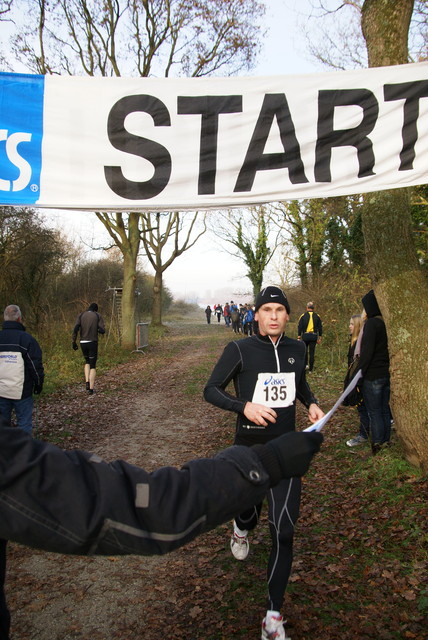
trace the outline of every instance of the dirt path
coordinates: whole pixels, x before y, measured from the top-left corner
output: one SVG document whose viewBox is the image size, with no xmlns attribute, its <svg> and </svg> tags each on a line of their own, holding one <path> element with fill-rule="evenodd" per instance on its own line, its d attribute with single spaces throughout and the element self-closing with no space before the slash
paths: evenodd
<svg viewBox="0 0 428 640">
<path fill-rule="evenodd" d="M 264 609 L 266 564 L 269 536 L 265 517 L 252 535 L 249 562 L 235 563 L 229 551 L 229 525 L 224 525 L 165 557 L 69 557 L 39 552 L 9 544 L 7 594 L 13 620 L 12 640 L 208 640 L 258 639 Z M 422 531 L 426 528 L 427 483 L 413 483 L 412 477 L 398 477 L 396 482 L 407 487 L 406 500 L 373 507 L 365 484 L 354 477 L 356 468 L 366 471 L 362 478 L 381 477 L 382 457 L 373 461 L 366 450 L 350 451 L 343 443 L 357 430 L 357 411 L 341 409 L 329 423 L 322 454 L 315 459 L 310 472 L 304 479 L 303 501 L 295 544 L 295 560 L 285 603 L 289 635 L 295 640 L 404 640 L 427 640 L 423 609 L 427 570 L 426 556 L 414 552 L 404 523 L 411 522 Z M 203 402 L 202 389 L 212 366 L 231 334 L 223 325 L 175 327 L 162 342 L 98 379 L 94 396 L 88 397 L 82 384 L 41 400 L 37 416 L 38 434 L 67 448 L 77 447 L 96 452 L 107 460 L 122 458 L 151 470 L 165 464 L 180 466 L 191 458 L 209 455 L 232 442 L 234 417 Z M 313 374 L 309 383 L 325 408 L 331 407 L 342 387 L 321 370 Z M 303 427 L 307 418 L 298 405 L 298 424 Z M 401 551 L 387 547 L 398 541 Z"/>
<path fill-rule="evenodd" d="M 142 638 L 149 640 L 164 636 L 165 625 L 170 625 L 174 607 L 179 607 L 174 574 L 180 575 L 183 562 L 180 558 L 180 551 L 166 557 L 76 558 L 38 552 L 11 544 L 9 551 L 7 593 L 13 620 L 13 640 L 105 640 L 109 638 Z M 69 434 L 66 447 L 76 446 L 96 452 L 108 461 L 120 457 L 149 470 L 167 464 L 178 466 L 191 458 L 212 453 L 216 439 L 206 425 L 212 410 L 200 397 L 193 399 L 185 394 L 186 374 L 200 359 L 206 348 L 201 340 L 190 349 L 175 344 L 171 334 L 158 355 L 142 354 L 130 365 L 122 365 L 98 380 L 94 397 L 88 397 L 82 387 L 72 387 L 56 398 L 39 406 L 39 434 L 57 429 L 60 418 Z M 197 637 L 191 634 L 170 637 Z"/>
</svg>

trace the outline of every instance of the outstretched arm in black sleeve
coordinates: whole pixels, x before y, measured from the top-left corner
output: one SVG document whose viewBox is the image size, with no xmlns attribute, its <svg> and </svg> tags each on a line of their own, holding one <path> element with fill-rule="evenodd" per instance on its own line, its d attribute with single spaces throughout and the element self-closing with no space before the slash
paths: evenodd
<svg viewBox="0 0 428 640">
<path fill-rule="evenodd" d="M 319 433 L 290 433 L 275 439 L 275 448 L 254 449 L 237 446 L 226 449 L 214 458 L 194 460 L 180 468 L 164 467 L 151 473 L 121 460 L 111 463 L 104 462 L 98 456 L 82 451 L 64 451 L 53 445 L 35 440 L 19 429 L 0 427 L 0 537 L 40 549 L 71 554 L 133 554 L 144 555 L 163 554 L 184 545 L 201 533 L 229 520 L 242 510 L 261 501 L 269 488 L 283 477 L 305 474 L 313 456 L 320 448 L 322 437 Z"/>
</svg>

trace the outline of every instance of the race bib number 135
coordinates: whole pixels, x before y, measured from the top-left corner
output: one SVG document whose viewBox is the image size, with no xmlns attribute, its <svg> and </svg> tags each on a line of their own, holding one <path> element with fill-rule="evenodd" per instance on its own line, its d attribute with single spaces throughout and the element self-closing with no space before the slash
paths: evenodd
<svg viewBox="0 0 428 640">
<path fill-rule="evenodd" d="M 261 404 L 271 407 L 287 407 L 293 404 L 296 396 L 295 379 L 294 371 L 289 373 L 259 373 L 258 378 L 254 392 L 252 401 Z"/>
</svg>

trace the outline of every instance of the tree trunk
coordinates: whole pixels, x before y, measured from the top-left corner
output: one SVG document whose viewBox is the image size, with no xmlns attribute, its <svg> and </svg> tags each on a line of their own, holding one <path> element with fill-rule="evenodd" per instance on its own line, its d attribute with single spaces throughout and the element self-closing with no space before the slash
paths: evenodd
<svg viewBox="0 0 428 640">
<path fill-rule="evenodd" d="M 428 333 L 425 320 L 428 316 L 428 284 L 417 262 L 408 222 L 409 203 L 407 191 L 400 190 L 371 194 L 366 197 L 363 218 L 363 225 L 369 268 L 375 291 L 387 328 L 391 363 L 390 367 L 392 388 L 391 403 L 397 434 L 403 446 L 406 458 L 412 463 L 428 472 L 428 417 L 427 410 L 428 350 Z"/>
<path fill-rule="evenodd" d="M 135 310 L 136 267 L 136 262 L 130 253 L 124 253 L 123 258 L 123 280 L 122 301 L 121 305 L 122 311 L 122 346 L 129 349 L 134 349 L 136 345 Z"/>
<path fill-rule="evenodd" d="M 263 283 L 263 271 L 260 273 L 247 274 L 251 282 L 253 295 L 254 300 L 262 289 Z"/>
<path fill-rule="evenodd" d="M 408 63 L 408 33 L 414 5 L 414 0 L 365 0 L 362 9 L 362 31 L 366 42 L 369 67 L 378 67 Z"/>
<path fill-rule="evenodd" d="M 428 283 L 419 265 L 411 233 L 411 224 L 409 194 L 407 190 L 397 189 L 365 195 L 362 219 L 368 267 L 379 304 L 387 327 L 391 365 L 391 405 L 395 421 L 397 435 L 402 443 L 407 460 L 428 472 L 428 414 L 427 410 L 428 350 L 428 333 L 425 320 L 428 316 Z M 407 39 L 414 0 L 365 0 L 362 13 L 362 29 L 366 41 L 370 66 L 382 66 L 408 62 Z"/>
<path fill-rule="evenodd" d="M 156 326 L 162 326 L 162 271 L 156 271 L 155 273 L 153 291 L 152 318 L 152 324 Z"/>
<path fill-rule="evenodd" d="M 140 217 L 137 212 L 131 212 L 128 216 L 128 225 L 127 234 L 123 231 L 123 240 L 121 249 L 123 256 L 123 280 L 122 303 L 122 344 L 125 348 L 134 349 L 136 345 L 135 306 L 135 295 L 137 271 L 137 262 L 140 244 L 140 232 L 139 223 Z"/>
</svg>

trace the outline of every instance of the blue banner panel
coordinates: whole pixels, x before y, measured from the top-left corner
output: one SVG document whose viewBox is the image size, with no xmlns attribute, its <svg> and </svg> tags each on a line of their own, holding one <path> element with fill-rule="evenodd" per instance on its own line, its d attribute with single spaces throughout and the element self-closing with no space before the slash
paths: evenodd
<svg viewBox="0 0 428 640">
<path fill-rule="evenodd" d="M 44 76 L 0 73 L 0 196 L 3 204 L 18 205 L 30 205 L 36 203 L 39 197 L 42 162 L 42 148 L 43 126 Z"/>
</svg>

